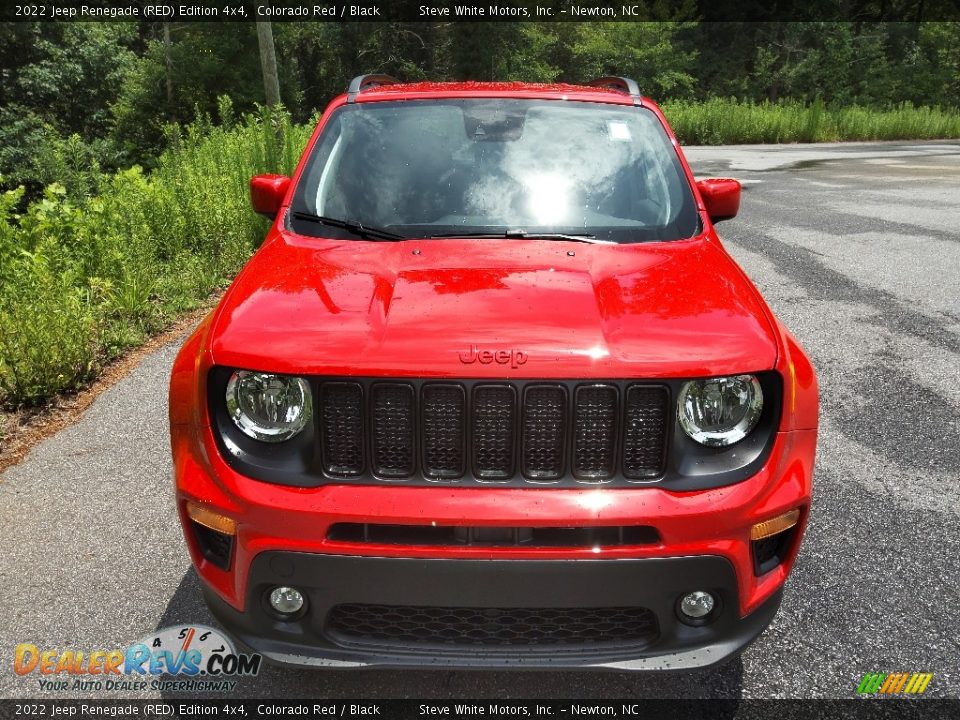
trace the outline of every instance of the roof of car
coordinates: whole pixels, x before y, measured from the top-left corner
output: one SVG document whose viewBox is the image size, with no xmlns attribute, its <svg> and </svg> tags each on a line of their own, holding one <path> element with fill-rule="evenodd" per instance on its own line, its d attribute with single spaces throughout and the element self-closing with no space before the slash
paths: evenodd
<svg viewBox="0 0 960 720">
<path fill-rule="evenodd" d="M 498 97 L 568 99 L 629 105 L 634 103 L 630 95 L 617 89 L 560 83 L 487 82 L 466 81 L 462 82 L 426 82 L 385 84 L 364 89 L 356 95 L 355 102 L 371 102 L 401 99 L 416 99 L 446 97 Z M 649 102 L 645 97 L 643 102 Z"/>
</svg>

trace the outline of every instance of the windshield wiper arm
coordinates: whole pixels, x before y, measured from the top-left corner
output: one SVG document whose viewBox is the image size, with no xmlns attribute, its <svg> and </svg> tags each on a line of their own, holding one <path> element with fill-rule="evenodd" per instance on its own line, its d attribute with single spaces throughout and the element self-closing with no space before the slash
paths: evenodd
<svg viewBox="0 0 960 720">
<path fill-rule="evenodd" d="M 607 240 L 597 239 L 594 235 L 584 234 L 544 233 L 518 231 L 520 232 L 509 232 L 504 236 L 510 238 L 535 239 L 569 241 L 596 244 L 617 244 L 616 242 Z"/>
<path fill-rule="evenodd" d="M 292 211 L 291 215 L 297 219 L 343 229 L 356 236 L 367 239 L 396 241 L 408 239 L 405 236 L 381 229 L 364 225 L 359 222 L 323 216 L 301 211 Z"/>
<path fill-rule="evenodd" d="M 612 241 L 597 239 L 594 235 L 584 234 L 573 234 L 542 232 L 527 232 L 523 230 L 509 230 L 502 233 L 484 232 L 454 233 L 446 233 L 429 236 L 433 238 L 502 238 L 535 239 L 569 241 L 596 244 L 617 244 Z"/>
</svg>

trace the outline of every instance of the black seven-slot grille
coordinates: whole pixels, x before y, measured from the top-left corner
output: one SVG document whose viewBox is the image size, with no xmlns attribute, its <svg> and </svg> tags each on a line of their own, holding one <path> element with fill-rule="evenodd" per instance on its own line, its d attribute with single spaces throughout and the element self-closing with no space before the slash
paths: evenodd
<svg viewBox="0 0 960 720">
<path fill-rule="evenodd" d="M 420 476 L 432 481 L 456 481 L 467 477 L 480 482 L 560 483 L 566 480 L 583 483 L 605 483 L 620 477 L 629 481 L 649 481 L 663 475 L 670 416 L 668 387 L 646 383 L 457 382 L 347 381 L 321 381 L 318 394 L 318 421 L 324 474 L 334 478 L 358 478 L 368 473 L 383 480 L 404 480 Z"/>
</svg>

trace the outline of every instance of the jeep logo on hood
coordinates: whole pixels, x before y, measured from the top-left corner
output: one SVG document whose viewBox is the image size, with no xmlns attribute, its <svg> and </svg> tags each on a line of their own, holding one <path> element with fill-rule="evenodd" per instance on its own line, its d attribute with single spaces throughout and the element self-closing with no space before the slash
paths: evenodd
<svg viewBox="0 0 960 720">
<path fill-rule="evenodd" d="M 527 362 L 528 358 L 528 354 L 524 351 L 512 349 L 508 350 L 501 349 L 497 350 L 479 350 L 476 345 L 471 345 L 468 350 L 459 352 L 459 358 L 462 363 L 467 364 L 472 364 L 476 362 L 483 364 L 497 363 L 503 365 L 509 364 L 511 368 L 515 369 Z"/>
</svg>

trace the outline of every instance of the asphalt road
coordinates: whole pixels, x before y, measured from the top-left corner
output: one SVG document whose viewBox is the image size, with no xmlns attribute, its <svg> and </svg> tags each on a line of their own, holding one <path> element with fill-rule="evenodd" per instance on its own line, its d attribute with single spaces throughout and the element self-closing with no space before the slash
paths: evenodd
<svg viewBox="0 0 960 720">
<path fill-rule="evenodd" d="M 716 670 L 666 676 L 590 672 L 308 671 L 271 668 L 237 686 L 239 695 L 341 697 L 850 697 L 865 672 L 923 671 L 935 674 L 926 696 L 960 697 L 960 645 L 957 616 L 960 583 L 960 143 L 694 148 L 687 153 L 698 175 L 733 175 L 746 183 L 740 218 L 720 224 L 719 233 L 778 314 L 807 348 L 819 372 L 822 395 L 821 434 L 810 528 L 780 614 L 766 633 L 740 659 Z M 156 352 L 95 402 L 80 422 L 44 442 L 0 480 L 0 696 L 52 696 L 39 690 L 36 674 L 22 678 L 12 672 L 13 647 L 22 641 L 52 648 L 120 648 L 157 628 L 188 622 L 211 623 L 188 560 L 173 508 L 166 420 L 166 383 L 176 344 Z"/>
</svg>

